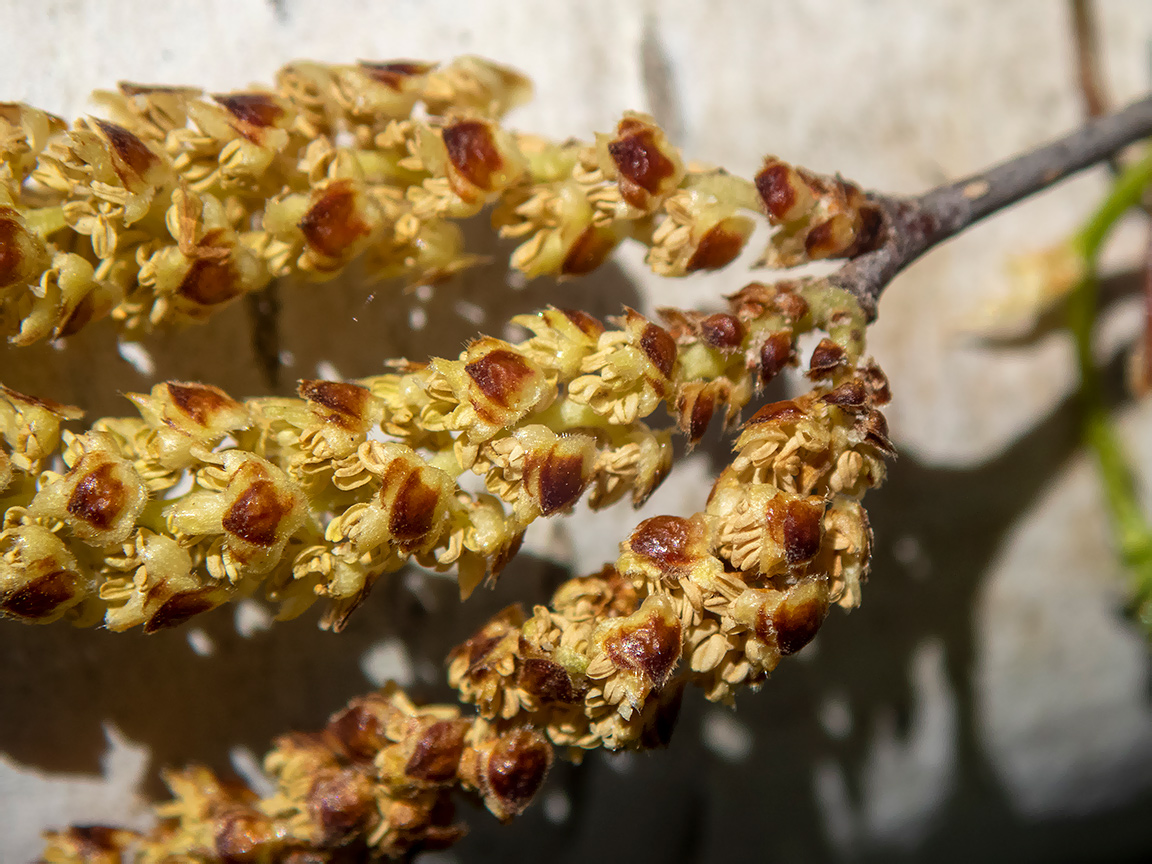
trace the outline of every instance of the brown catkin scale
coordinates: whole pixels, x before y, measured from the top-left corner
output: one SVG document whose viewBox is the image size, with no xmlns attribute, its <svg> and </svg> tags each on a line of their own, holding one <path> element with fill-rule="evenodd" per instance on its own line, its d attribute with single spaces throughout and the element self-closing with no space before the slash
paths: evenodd
<svg viewBox="0 0 1152 864">
<path fill-rule="evenodd" d="M 5 531 L 0 546 L 0 610 L 5 616 L 31 623 L 48 623 L 59 618 L 85 599 L 92 589 L 91 580 L 81 575 L 75 558 L 51 531 L 36 525 L 27 525 Z"/>
<path fill-rule="evenodd" d="M 760 263 L 773 268 L 791 267 L 813 260 L 854 256 L 871 250 L 879 240 L 880 212 L 855 185 L 838 177 L 826 177 L 785 163 L 770 155 L 754 180 L 762 207 L 770 222 L 781 227 L 771 238 L 769 247 Z"/>
<path fill-rule="evenodd" d="M 489 620 L 476 634 L 453 650 L 448 657 L 448 677 L 451 684 L 461 690 L 462 698 L 476 705 L 481 717 L 492 720 L 508 711 L 515 712 L 520 704 L 518 699 L 509 703 L 505 700 L 506 692 L 505 679 L 513 678 L 518 671 L 517 659 L 520 648 L 521 630 L 525 617 L 522 609 L 518 605 L 507 608 Z"/>
<path fill-rule="evenodd" d="M 501 821 L 506 822 L 518 815 L 529 805 L 543 784 L 553 760 L 553 747 L 542 734 L 529 728 L 518 728 L 506 733 L 475 742 L 468 748 L 460 762 L 460 777 L 464 787 L 477 790 L 482 796 L 487 807 Z"/>
<path fill-rule="evenodd" d="M 80 445 L 78 457 L 76 453 L 68 460 L 70 471 L 54 480 L 46 472 L 39 492 L 33 497 L 28 512 L 33 518 L 49 521 L 62 521 L 74 536 L 91 547 L 106 547 L 121 544 L 130 536 L 147 500 L 147 488 L 130 463 L 118 455 L 110 439 L 95 432 Z"/>
</svg>

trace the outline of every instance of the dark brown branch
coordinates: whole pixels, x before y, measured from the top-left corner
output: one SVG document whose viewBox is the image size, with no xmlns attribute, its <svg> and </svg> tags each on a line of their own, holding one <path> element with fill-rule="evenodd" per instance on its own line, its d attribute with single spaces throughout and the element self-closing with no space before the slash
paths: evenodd
<svg viewBox="0 0 1152 864">
<path fill-rule="evenodd" d="M 1148 96 L 1115 114 L 1092 121 L 1067 136 L 1052 143 L 1020 155 L 987 170 L 908 199 L 873 194 L 869 199 L 882 211 L 881 245 L 852 259 L 831 277 L 833 283 L 853 293 L 864 307 L 870 319 L 875 319 L 878 298 L 895 276 L 924 253 L 986 217 L 1048 187 L 1073 174 L 1105 160 L 1129 144 L 1152 135 L 1152 96 Z"/>
</svg>

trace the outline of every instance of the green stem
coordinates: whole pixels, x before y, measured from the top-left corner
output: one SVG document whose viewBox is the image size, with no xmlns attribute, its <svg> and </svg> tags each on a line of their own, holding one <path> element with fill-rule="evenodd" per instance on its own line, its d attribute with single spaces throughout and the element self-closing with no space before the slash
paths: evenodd
<svg viewBox="0 0 1152 864">
<path fill-rule="evenodd" d="M 1085 443 L 1095 455 L 1116 540 L 1122 559 L 1135 578 L 1135 609 L 1146 629 L 1152 635 L 1152 529 L 1141 510 L 1135 477 L 1104 404 L 1092 348 L 1092 337 L 1097 311 L 1098 260 L 1105 241 L 1115 225 L 1126 212 L 1139 204 L 1144 191 L 1152 184 L 1152 153 L 1151 149 L 1144 158 L 1125 169 L 1116 179 L 1106 199 L 1077 236 L 1074 243 L 1083 257 L 1085 274 L 1071 295 L 1068 306 L 1069 326 L 1074 336 L 1080 379 L 1078 395 L 1082 412 L 1082 435 Z"/>
<path fill-rule="evenodd" d="M 1104 243 L 1116 223 L 1131 209 L 1140 204 L 1144 192 L 1152 182 L 1152 148 L 1146 155 L 1126 168 L 1115 178 L 1107 196 L 1098 209 L 1090 218 L 1075 239 L 1089 267 L 1094 269 Z"/>
</svg>

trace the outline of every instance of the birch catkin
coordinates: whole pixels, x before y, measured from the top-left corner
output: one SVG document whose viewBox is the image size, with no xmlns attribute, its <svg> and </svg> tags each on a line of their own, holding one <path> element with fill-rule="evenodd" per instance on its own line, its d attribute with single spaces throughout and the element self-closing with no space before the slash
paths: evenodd
<svg viewBox="0 0 1152 864">
<path fill-rule="evenodd" d="M 687 164 L 652 119 L 632 112 L 592 143 L 555 143 L 502 128 L 499 116 L 526 99 L 531 87 L 519 73 L 477 58 L 463 58 L 442 66 L 408 63 L 337 66 L 298 62 L 282 70 L 273 89 L 204 96 L 196 89 L 121 84 L 118 92 L 96 94 L 112 119 L 81 118 L 72 125 L 28 105 L 0 103 L 0 323 L 15 344 L 62 337 L 110 314 L 131 335 L 165 322 L 197 322 L 238 297 L 286 275 L 329 280 L 356 261 L 363 278 L 436 282 L 480 260 L 466 250 L 457 222 L 491 206 L 491 221 L 500 234 L 520 241 L 509 263 L 527 275 L 575 276 L 591 272 L 627 237 L 648 245 L 648 264 L 660 275 L 675 276 L 726 266 L 741 252 L 760 213 L 778 227 L 762 263 L 781 267 L 865 250 L 876 238 L 876 213 L 857 188 L 839 178 L 824 178 L 770 158 L 752 183 L 716 169 Z M 419 102 L 429 116 L 420 120 L 411 112 Z"/>
<path fill-rule="evenodd" d="M 464 594 L 503 568 L 531 520 L 568 509 L 586 492 L 591 507 L 604 507 L 630 494 L 635 504 L 644 502 L 671 467 L 670 430 L 651 429 L 644 421 L 665 404 L 691 442 L 699 439 L 716 412 L 731 420 L 759 386 L 790 361 L 796 336 L 818 326 L 841 340 L 827 343 L 846 358 L 859 357 L 862 320 L 846 296 L 816 282 L 748 287 L 730 299 L 730 312 L 710 315 L 666 310 L 667 330 L 629 309 L 610 330 L 587 314 L 553 309 L 514 319 L 533 334 L 518 344 L 483 336 L 453 360 L 395 364 L 398 371 L 352 384 L 304 380 L 297 399 L 255 399 L 242 403 L 207 385 L 171 381 L 131 397 L 141 417 L 99 420 L 83 435 L 60 431 L 61 422 L 76 418 L 74 410 L 7 391 L 0 397 L 0 432 L 5 440 L 3 531 L 0 535 L 0 612 L 19 619 L 161 629 L 263 587 L 287 618 L 302 612 L 319 596 L 329 599 L 328 624 L 339 627 L 379 577 L 413 559 L 436 569 L 456 568 Z M 488 494 L 464 493 L 456 479 L 467 470 L 484 477 Z M 64 473 L 48 466 L 56 453 L 63 456 Z"/>
</svg>

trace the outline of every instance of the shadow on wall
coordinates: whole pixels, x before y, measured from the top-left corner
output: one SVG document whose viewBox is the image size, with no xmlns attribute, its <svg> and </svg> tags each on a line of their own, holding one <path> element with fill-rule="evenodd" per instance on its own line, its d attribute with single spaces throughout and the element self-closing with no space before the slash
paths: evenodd
<svg viewBox="0 0 1152 864">
<path fill-rule="evenodd" d="M 937 469 L 904 455 L 893 464 L 887 485 L 868 499 L 878 545 L 863 607 L 847 618 L 835 613 L 812 652 L 783 665 L 762 693 L 743 695 L 735 718 L 750 735 L 723 759 L 700 742 L 718 714 L 697 695 L 687 700 L 681 726 L 668 753 L 590 757 L 580 766 L 558 765 L 540 802 L 513 827 L 501 827 L 485 813 L 465 813 L 473 832 L 453 854 L 460 860 L 727 862 L 731 860 L 894 860 L 899 851 L 849 847 L 835 840 L 813 778 L 823 765 L 840 771 L 850 802 L 862 803 L 863 776 L 878 723 L 895 713 L 898 735 L 906 734 L 915 708 L 913 671 L 921 646 L 934 643 L 957 708 L 949 795 L 932 815 L 925 839 L 902 857 L 927 860 L 1030 860 L 1119 859 L 1145 844 L 1152 791 L 1115 810 L 1063 822 L 1029 822 L 1014 813 L 979 740 L 973 679 L 976 604 L 990 564 L 1010 529 L 1076 448 L 1076 417 L 1066 403 L 993 461 L 972 470 Z M 499 586 L 460 606 L 451 581 L 430 579 L 415 593 L 408 578 L 384 579 L 339 637 L 316 630 L 314 614 L 242 638 L 227 608 L 196 621 L 210 654 L 195 653 L 186 630 L 144 635 L 0 625 L 0 702 L 0 749 L 18 763 L 53 773 L 99 773 L 106 722 L 151 751 L 146 792 L 162 796 L 158 768 L 198 761 L 227 772 L 233 747 L 263 753 L 273 737 L 289 729 L 315 729 L 348 698 L 373 686 L 357 660 L 390 636 L 410 647 L 418 696 L 444 698 L 442 658 L 450 647 L 509 601 L 542 601 L 567 572 L 523 555 L 506 572 Z M 573 286 L 542 282 L 509 292 L 507 268 L 498 262 L 436 289 L 429 302 L 388 288 L 367 301 L 364 293 L 332 285 L 286 287 L 281 293 L 280 343 L 293 356 L 280 392 L 325 361 L 348 378 L 380 372 L 382 356 L 452 354 L 467 338 L 518 313 L 546 304 L 577 305 L 601 317 L 640 302 L 633 285 L 612 265 Z M 143 389 L 152 383 L 118 359 L 111 331 L 96 328 L 61 351 L 9 352 L 4 372 L 13 386 L 62 399 L 67 396 L 30 385 L 60 376 L 92 416 L 128 408 L 115 391 Z M 251 352 L 241 307 L 224 322 L 147 339 L 157 380 L 194 378 L 215 383 L 239 396 L 266 391 Z M 717 471 L 728 461 L 728 445 L 713 434 L 709 454 Z M 917 538 L 923 558 L 906 555 L 893 542 L 904 536 Z M 850 722 L 840 726 L 826 718 L 830 695 Z M 506 248 L 489 246 L 497 261 L 507 261 Z M 409 326 L 416 309 L 422 310 L 423 327 Z"/>
</svg>

